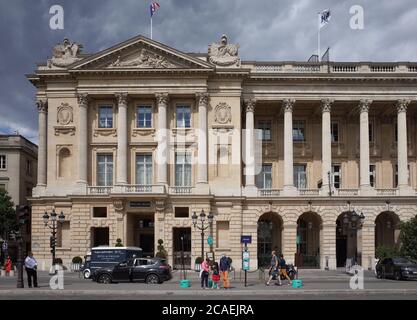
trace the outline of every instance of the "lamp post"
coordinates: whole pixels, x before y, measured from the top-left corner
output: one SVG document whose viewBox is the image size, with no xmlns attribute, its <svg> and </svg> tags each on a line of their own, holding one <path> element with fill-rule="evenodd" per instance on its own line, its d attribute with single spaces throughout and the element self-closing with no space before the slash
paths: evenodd
<svg viewBox="0 0 417 320">
<path fill-rule="evenodd" d="M 212 226 L 213 221 L 214 217 L 210 211 L 209 215 L 207 216 L 208 220 L 207 222 L 206 219 L 206 215 L 204 211 L 205 210 L 202 210 L 199 217 L 201 225 L 198 225 L 198 217 L 196 213 L 197 212 L 194 212 L 192 218 L 192 222 L 195 228 L 199 229 L 201 232 L 201 256 L 203 260 L 204 258 L 204 240 L 205 230 L 206 230 Z M 208 222 L 208 224 L 205 223 Z"/>
<path fill-rule="evenodd" d="M 55 211 L 55 207 L 49 216 L 45 210 L 45 214 L 43 216 L 43 220 L 45 227 L 49 227 L 51 229 L 50 244 L 52 256 L 52 266 L 54 266 L 55 262 L 56 245 L 57 237 L 56 238 L 57 230 L 57 223 L 58 221 L 61 225 L 65 220 L 65 216 L 61 210 L 61 212 L 59 216 L 58 215 Z M 49 221 L 51 221 L 51 225 L 49 225 Z"/>
<path fill-rule="evenodd" d="M 29 208 L 28 206 L 16 206 L 16 214 L 18 229 L 10 231 L 10 237 L 17 242 L 18 246 L 17 263 L 17 288 L 24 288 L 23 273 L 23 260 L 24 260 L 23 256 L 24 232 L 23 227 L 26 223 L 28 218 Z"/>
</svg>

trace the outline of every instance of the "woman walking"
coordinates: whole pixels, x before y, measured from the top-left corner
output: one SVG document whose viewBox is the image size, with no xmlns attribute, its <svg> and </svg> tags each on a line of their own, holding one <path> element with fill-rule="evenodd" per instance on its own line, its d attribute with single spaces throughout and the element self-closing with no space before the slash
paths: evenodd
<svg viewBox="0 0 417 320">
<path fill-rule="evenodd" d="M 201 267 L 201 288 L 204 289 L 208 288 L 208 282 L 210 267 L 210 261 L 208 258 L 202 262 Z"/>
</svg>

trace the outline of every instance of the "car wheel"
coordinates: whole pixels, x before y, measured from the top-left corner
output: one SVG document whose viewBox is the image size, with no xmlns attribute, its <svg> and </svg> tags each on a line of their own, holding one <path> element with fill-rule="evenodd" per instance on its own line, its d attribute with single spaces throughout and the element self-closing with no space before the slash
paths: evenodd
<svg viewBox="0 0 417 320">
<path fill-rule="evenodd" d="M 155 274 L 151 274 L 147 276 L 145 282 L 148 284 L 158 284 L 160 281 L 159 277 L 157 277 L 159 276 Z"/>
<path fill-rule="evenodd" d="M 402 280 L 402 276 L 400 272 L 398 271 L 396 271 L 394 275 L 395 280 L 399 281 Z"/>
<path fill-rule="evenodd" d="M 89 279 L 91 274 L 90 270 L 88 269 L 86 269 L 83 273 L 84 280 L 85 279 Z"/>
<path fill-rule="evenodd" d="M 111 276 L 107 274 L 103 274 L 99 276 L 97 282 L 103 284 L 110 284 L 111 282 Z"/>
</svg>

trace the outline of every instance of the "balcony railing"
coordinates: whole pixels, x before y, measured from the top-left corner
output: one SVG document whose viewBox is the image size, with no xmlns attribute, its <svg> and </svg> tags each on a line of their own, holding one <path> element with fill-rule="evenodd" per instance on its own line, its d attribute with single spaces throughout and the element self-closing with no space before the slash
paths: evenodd
<svg viewBox="0 0 417 320">
<path fill-rule="evenodd" d="M 376 190 L 377 196 L 393 196 L 397 195 L 397 189 L 391 188 L 379 188 L 377 189 Z"/>
<path fill-rule="evenodd" d="M 169 187 L 169 193 L 172 194 L 182 195 L 183 194 L 193 194 L 194 192 L 194 187 L 188 186 L 176 186 L 172 187 Z"/>
<path fill-rule="evenodd" d="M 336 189 L 335 191 L 336 195 L 343 196 L 358 196 L 359 194 L 359 189 Z"/>
<path fill-rule="evenodd" d="M 319 196 L 320 194 L 320 189 L 299 189 L 298 191 L 300 196 Z"/>
<path fill-rule="evenodd" d="M 165 189 L 164 186 L 160 185 L 125 185 L 127 186 L 123 186 L 123 192 L 126 193 L 140 194 L 143 193 L 165 193 Z"/>
<path fill-rule="evenodd" d="M 88 186 L 87 189 L 87 193 L 91 195 L 103 195 L 110 194 L 112 191 L 113 187 L 111 186 Z"/>
<path fill-rule="evenodd" d="M 271 197 L 280 196 L 281 189 L 259 189 L 258 191 L 258 195 L 262 197 Z"/>
</svg>

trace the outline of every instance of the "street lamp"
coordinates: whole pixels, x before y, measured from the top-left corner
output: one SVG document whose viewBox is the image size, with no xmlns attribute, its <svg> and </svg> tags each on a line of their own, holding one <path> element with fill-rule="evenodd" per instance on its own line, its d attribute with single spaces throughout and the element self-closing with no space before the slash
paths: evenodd
<svg viewBox="0 0 417 320">
<path fill-rule="evenodd" d="M 363 223 L 365 219 L 363 212 L 362 211 L 359 215 L 355 210 L 351 210 L 351 205 L 350 201 L 347 202 L 348 206 L 348 211 L 344 213 L 343 221 L 344 225 L 346 225 L 350 224 L 356 228 L 357 224 L 359 224 L 359 226 L 363 225 Z"/>
<path fill-rule="evenodd" d="M 55 258 L 56 248 L 57 236 L 56 238 L 57 232 L 57 223 L 58 221 L 61 225 L 65 220 L 65 216 L 61 210 L 61 212 L 59 216 L 58 215 L 55 211 L 55 207 L 49 216 L 46 210 L 43 216 L 43 220 L 45 227 L 49 227 L 51 229 L 50 244 L 52 256 L 52 267 L 55 263 Z M 49 221 L 51 221 L 51 225 L 49 225 Z"/>
<path fill-rule="evenodd" d="M 195 211 L 192 216 L 192 222 L 195 228 L 199 229 L 201 232 L 201 256 L 203 260 L 204 258 L 204 238 L 205 232 L 203 232 L 212 226 L 214 217 L 211 211 L 207 217 L 208 221 L 208 224 L 206 224 L 206 215 L 204 211 L 205 210 L 202 210 L 199 216 L 201 224 L 202 225 L 198 225 L 198 217 Z"/>
</svg>

